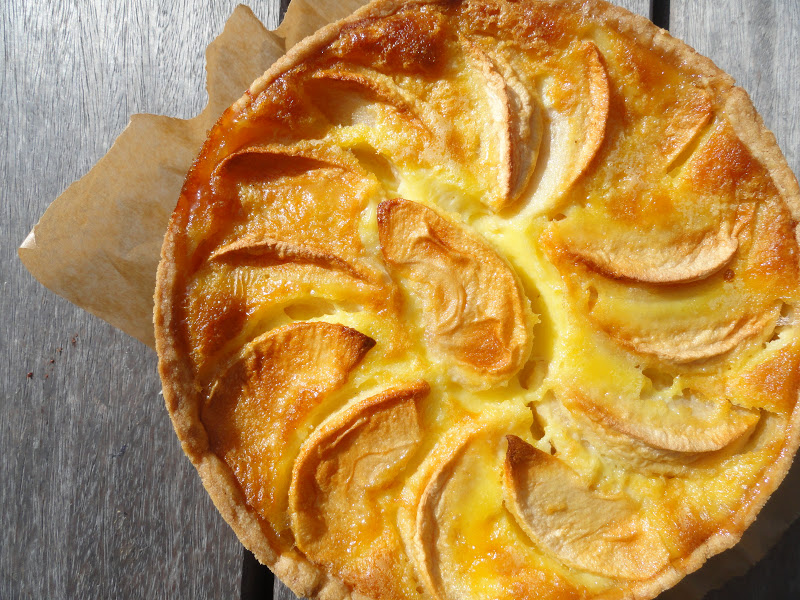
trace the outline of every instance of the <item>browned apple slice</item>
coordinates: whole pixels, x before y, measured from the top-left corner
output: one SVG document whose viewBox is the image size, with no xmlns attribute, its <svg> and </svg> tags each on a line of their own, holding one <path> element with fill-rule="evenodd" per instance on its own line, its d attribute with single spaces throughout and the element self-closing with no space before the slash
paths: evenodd
<svg viewBox="0 0 800 600">
<path fill-rule="evenodd" d="M 216 377 L 219 368 L 245 345 L 265 332 L 293 320 L 306 321 L 336 313 L 342 315 L 350 313 L 381 314 L 381 328 L 391 329 L 402 326 L 397 315 L 401 299 L 399 291 L 382 270 L 360 262 L 349 262 L 328 253 L 287 244 L 290 249 L 265 247 L 246 239 L 241 247 L 223 248 L 224 254 L 216 256 L 195 278 L 186 306 L 190 321 L 188 327 L 197 379 L 207 385 Z M 382 340 L 396 350 L 408 341 L 396 334 Z"/>
<path fill-rule="evenodd" d="M 572 128 L 572 138 L 568 141 L 580 148 L 568 169 L 563 185 L 565 189 L 569 188 L 579 176 L 584 173 L 597 153 L 604 139 L 609 110 L 609 82 L 600 52 L 593 42 L 583 42 L 576 51 L 577 60 L 583 65 L 584 75 L 585 97 L 589 100 L 581 104 L 581 111 Z"/>
<path fill-rule="evenodd" d="M 552 206 L 575 182 L 588 168 L 601 146 L 604 139 L 609 112 L 609 82 L 599 50 L 593 42 L 581 42 L 565 55 L 563 72 L 555 75 L 547 93 L 547 110 L 550 120 L 550 136 L 548 165 L 541 176 L 536 195 L 536 205 Z"/>
<path fill-rule="evenodd" d="M 237 360 L 217 379 L 201 412 L 201 420 L 207 431 L 211 448 L 230 468 L 248 503 L 272 528 L 277 536 L 283 540 L 290 524 L 286 510 L 292 463 L 302 441 L 308 434 L 316 411 L 333 391 L 344 385 L 348 375 L 374 344 L 373 340 L 355 330 L 336 324 L 315 322 L 291 324 L 269 332 L 247 345 Z"/>
<path fill-rule="evenodd" d="M 581 593 L 554 568 L 549 558 L 543 559 L 541 551 L 533 546 L 504 506 L 502 473 L 504 457 L 503 436 L 510 429 L 521 431 L 526 428 L 507 413 L 482 423 L 465 420 L 442 436 L 406 485 L 398 522 L 422 583 L 430 596 L 439 600 L 481 599 L 486 600 L 510 600 L 552 598 L 554 589 L 557 597 L 577 598 Z"/>
<path fill-rule="evenodd" d="M 421 300 L 427 341 L 441 356 L 455 360 L 457 378 L 476 386 L 484 387 L 508 378 L 518 371 L 530 353 L 529 309 L 513 271 L 486 243 L 464 227 L 440 215 L 432 209 L 409 200 L 393 199 L 381 203 L 378 208 L 378 224 L 381 248 L 391 270 L 406 279 L 414 292 Z"/>
<path fill-rule="evenodd" d="M 725 218 L 717 229 L 692 232 L 682 232 L 679 225 L 674 229 L 661 235 L 650 229 L 653 235 L 644 235 L 642 228 L 607 222 L 602 230 L 575 224 L 575 220 L 569 219 L 559 225 L 559 231 L 569 252 L 598 271 L 612 277 L 647 283 L 683 283 L 702 279 L 718 271 L 731 261 L 739 246 L 739 234 L 755 213 L 751 204 L 732 212 L 730 218 Z"/>
<path fill-rule="evenodd" d="M 644 189 L 618 190 L 605 202 L 590 201 L 570 211 L 567 218 L 553 224 L 569 253 L 599 272 L 612 277 L 647 283 L 684 283 L 704 279 L 729 264 L 739 249 L 741 240 L 746 238 L 757 219 L 757 201 L 737 201 L 735 189 L 729 181 L 739 181 L 741 190 L 761 185 L 757 167 L 742 172 L 739 163 L 754 165 L 754 160 L 725 122 L 721 122 L 705 136 L 697 148 L 674 177 L 666 177 Z M 740 191 L 739 195 L 743 200 L 749 197 Z M 690 125 L 699 126 L 700 120 Z"/>
<path fill-rule="evenodd" d="M 406 556 L 391 512 L 387 512 L 382 500 L 397 481 L 421 441 L 417 404 L 428 394 L 429 386 L 423 380 L 393 388 L 359 402 L 328 420 L 306 440 L 295 463 L 289 497 L 292 528 L 297 546 L 310 560 L 330 568 L 349 585 L 369 597 L 406 598 L 403 587 L 414 587 L 413 569 Z M 380 583 L 372 576 L 374 572 L 385 573 Z"/>
<path fill-rule="evenodd" d="M 360 72 L 345 68 L 319 70 L 312 74 L 312 79 L 319 80 L 337 81 L 346 84 L 350 84 L 355 88 L 364 90 L 369 95 L 385 103 L 393 105 L 398 111 L 414 114 L 415 110 L 414 106 L 415 100 L 397 86 L 391 78 L 372 70 Z"/>
<path fill-rule="evenodd" d="M 310 89 L 319 108 L 335 123 L 346 125 L 354 125 L 358 123 L 375 124 L 374 103 L 390 106 L 403 121 L 415 127 L 423 129 L 429 134 L 435 126 L 435 115 L 416 97 L 396 84 L 392 78 L 374 70 L 352 66 L 327 69 L 314 72 L 309 81 Z M 315 85 L 323 82 L 325 86 Z"/>
<path fill-rule="evenodd" d="M 539 107 L 528 88 L 514 72 L 511 66 L 499 55 L 490 56 L 475 43 L 465 40 L 462 44 L 475 70 L 480 74 L 488 102 L 490 125 L 487 133 L 495 139 L 487 144 L 493 148 L 495 159 L 499 160 L 497 178 L 499 185 L 484 201 L 492 208 L 497 211 L 518 199 L 529 183 L 537 160 L 542 137 L 543 119 Z"/>
<path fill-rule="evenodd" d="M 629 580 L 642 580 L 650 578 L 669 566 L 669 555 L 655 528 L 651 529 L 640 506 L 631 498 L 623 494 L 605 496 L 587 486 L 573 470 L 557 458 L 537 449 L 515 436 L 508 436 L 508 448 L 505 465 L 505 490 L 507 506 L 521 527 L 534 542 L 551 553 L 568 566 L 610 577 Z"/>
<path fill-rule="evenodd" d="M 613 85 L 619 90 L 610 108 L 608 135 L 618 141 L 610 151 L 634 160 L 632 164 L 641 165 L 641 176 L 646 177 L 648 173 L 661 176 L 684 157 L 684 152 L 714 117 L 714 94 L 707 88 L 707 82 L 682 76 L 681 67 L 658 53 L 651 52 L 634 40 L 617 37 L 611 38 L 605 37 L 601 43 L 608 72 Z M 646 90 L 658 90 L 658 93 L 625 93 L 629 89 Z"/>
<path fill-rule="evenodd" d="M 608 329 L 614 337 L 626 346 L 640 353 L 656 356 L 662 359 L 678 363 L 685 363 L 707 359 L 722 355 L 732 350 L 748 339 L 767 329 L 769 325 L 777 320 L 780 307 L 776 305 L 770 309 L 754 314 L 747 313 L 727 321 L 714 321 L 705 325 L 697 324 L 695 328 L 678 330 L 673 328 L 640 332 L 612 327 Z"/>
<path fill-rule="evenodd" d="M 363 159 L 366 153 L 374 152 L 388 163 L 374 175 L 393 181 L 397 171 L 409 165 L 412 169 L 421 164 L 441 164 L 449 160 L 448 142 L 454 126 L 428 102 L 424 83 L 414 78 L 395 78 L 368 67 L 349 64 L 320 70 L 312 73 L 305 83 L 306 92 L 332 128 L 326 134 L 334 145 L 352 149 L 356 155 Z"/>
<path fill-rule="evenodd" d="M 707 91 L 698 87 L 691 87 L 676 101 L 670 105 L 659 107 L 664 109 L 662 121 L 665 125 L 660 138 L 657 142 L 660 153 L 660 159 L 666 170 L 674 166 L 684 152 L 712 120 L 714 112 L 712 106 L 712 95 Z"/>
<path fill-rule="evenodd" d="M 413 540 L 411 546 L 417 565 L 417 569 L 429 592 L 438 600 L 443 600 L 450 597 L 445 590 L 446 585 L 439 564 L 439 558 L 436 545 L 442 514 L 441 506 L 447 485 L 453 474 L 456 467 L 466 450 L 480 432 L 480 428 L 473 424 L 466 424 L 443 439 L 434 450 L 424 465 L 426 483 L 419 496 L 415 518 Z"/>
<path fill-rule="evenodd" d="M 573 44 L 563 56 L 558 69 L 548 75 L 542 82 L 541 100 L 544 113 L 544 132 L 540 153 L 546 158 L 540 161 L 532 176 L 530 197 L 526 202 L 530 211 L 543 212 L 551 209 L 559 204 L 581 176 L 587 171 L 601 148 L 605 138 L 609 114 L 610 93 L 608 76 L 600 52 L 594 43 L 586 41 Z"/>
<path fill-rule="evenodd" d="M 452 160 L 471 162 L 479 159 L 483 165 L 490 165 L 489 172 L 478 172 L 478 178 L 483 180 L 484 202 L 496 211 L 518 199 L 530 180 L 542 137 L 542 115 L 528 88 L 500 56 L 491 57 L 474 43 L 462 39 L 467 61 L 457 84 L 456 98 L 439 98 L 435 92 L 429 102 L 421 98 L 430 94 L 422 82 L 411 80 L 406 87 L 401 87 L 391 77 L 373 70 L 355 66 L 318 71 L 312 74 L 308 84 L 310 92 L 320 109 L 333 123 L 349 126 L 362 124 L 381 128 L 384 138 L 368 138 L 368 143 L 377 144 L 400 160 L 399 148 L 384 137 L 399 133 L 393 123 L 399 120 L 411 126 L 402 133 L 407 145 L 415 145 L 419 140 L 418 130 L 424 132 L 425 142 L 415 151 L 419 158 L 434 161 L 438 164 Z M 461 107 L 466 102 L 469 106 L 466 120 L 461 114 L 456 118 L 448 113 L 454 106 Z M 380 105 L 392 107 L 392 118 L 380 114 Z"/>
<path fill-rule="evenodd" d="M 227 359 L 266 328 L 275 327 L 288 321 L 283 311 L 292 304 L 329 300 L 339 308 L 364 307 L 379 313 L 397 300 L 396 290 L 385 273 L 377 244 L 365 250 L 359 229 L 364 207 L 376 196 L 383 197 L 380 185 L 349 152 L 323 147 L 317 142 L 303 142 L 288 146 L 276 145 L 247 147 L 230 155 L 219 164 L 214 173 L 214 190 L 209 200 L 228 215 L 215 220 L 214 232 L 198 243 L 193 259 L 195 267 L 187 307 L 187 319 L 199 380 L 208 381 L 219 361 Z"/>
<path fill-rule="evenodd" d="M 779 317 L 781 304 L 761 290 L 748 288 L 746 276 L 731 270 L 721 277 L 717 276 L 693 283 L 654 286 L 649 284 L 620 282 L 598 273 L 575 260 L 573 255 L 564 249 L 551 229 L 540 238 L 549 256 L 560 270 L 576 305 L 581 307 L 591 323 L 625 348 L 637 353 L 676 363 L 689 363 L 719 357 L 766 333 Z"/>
<path fill-rule="evenodd" d="M 323 268 L 340 271 L 360 279 L 369 279 L 372 275 L 366 269 L 354 265 L 328 252 L 269 238 L 258 238 L 254 236 L 247 236 L 221 247 L 211 254 L 211 259 L 231 261 L 237 264 L 256 262 L 258 266 L 270 266 L 291 263 L 316 265 Z"/>
<path fill-rule="evenodd" d="M 605 436 L 612 446 L 620 447 L 630 455 L 639 451 L 656 462 L 660 459 L 671 462 L 675 461 L 685 463 L 692 461 L 702 454 L 718 451 L 728 447 L 752 432 L 759 420 L 759 411 L 735 406 L 724 399 L 705 399 L 690 390 L 685 390 L 680 396 L 673 396 L 668 391 L 635 398 L 596 399 L 589 394 L 574 391 L 565 395 L 562 402 L 577 418 L 585 423 L 587 419 L 598 426 L 597 431 L 611 435 Z"/>
<path fill-rule="evenodd" d="M 749 363 L 742 371 L 730 373 L 724 391 L 734 397 L 736 402 L 744 406 L 760 409 L 783 416 L 790 415 L 798 403 L 800 387 L 800 340 L 793 335 L 785 341 L 780 337 L 768 345 L 764 352 L 750 359 Z M 795 316 L 787 316 L 780 319 L 774 333 L 784 337 L 788 326 L 796 327 Z"/>
<path fill-rule="evenodd" d="M 317 142 L 303 142 L 288 146 L 276 145 L 247 147 L 230 155 L 216 167 L 213 180 L 216 194 L 228 204 L 230 231 L 222 230 L 217 234 L 221 239 L 209 238 L 205 244 L 216 246 L 214 257 L 242 251 L 245 245 L 253 248 L 252 252 L 272 253 L 279 248 L 269 240 L 280 240 L 286 252 L 289 246 L 315 249 L 318 253 L 340 257 L 352 265 L 365 255 L 358 228 L 361 212 L 371 198 L 382 193 L 379 182 L 363 169 L 352 154 L 337 148 L 325 148 Z"/>
</svg>

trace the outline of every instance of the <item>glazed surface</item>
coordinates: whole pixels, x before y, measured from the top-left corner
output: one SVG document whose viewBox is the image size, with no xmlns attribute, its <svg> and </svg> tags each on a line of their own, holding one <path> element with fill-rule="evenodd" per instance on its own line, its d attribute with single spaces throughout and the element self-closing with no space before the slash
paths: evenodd
<svg viewBox="0 0 800 600">
<path fill-rule="evenodd" d="M 179 436 L 221 511 L 247 545 L 301 594 L 320 595 L 323 589 L 376 598 L 611 598 L 652 596 L 737 539 L 787 470 L 796 445 L 798 260 L 796 231 L 797 185 L 769 144 L 747 99 L 721 72 L 674 40 L 660 38 L 642 22 L 598 3 L 530 3 L 379 4 L 320 35 L 260 80 L 220 119 L 189 175 L 166 238 L 157 294 L 157 333 L 167 402 Z"/>
</svg>

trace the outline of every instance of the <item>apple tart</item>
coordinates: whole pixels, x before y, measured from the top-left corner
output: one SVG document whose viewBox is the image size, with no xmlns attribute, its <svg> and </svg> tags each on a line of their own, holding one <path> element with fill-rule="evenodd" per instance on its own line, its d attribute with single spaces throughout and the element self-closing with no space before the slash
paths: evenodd
<svg viewBox="0 0 800 600">
<path fill-rule="evenodd" d="M 221 513 L 249 549 L 302 597 L 388 600 L 652 598 L 738 539 L 785 475 L 798 445 L 799 285 L 797 222 L 800 192 L 783 156 L 744 92 L 713 64 L 647 21 L 598 0 L 379 1 L 297 45 L 220 117 L 188 175 L 164 242 L 156 292 L 155 325 L 165 399 L 179 439 Z"/>
</svg>

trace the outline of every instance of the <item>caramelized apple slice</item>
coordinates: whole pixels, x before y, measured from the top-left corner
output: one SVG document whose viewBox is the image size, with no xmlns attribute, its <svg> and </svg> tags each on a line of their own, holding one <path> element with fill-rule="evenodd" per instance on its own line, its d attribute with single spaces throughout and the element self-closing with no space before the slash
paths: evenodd
<svg viewBox="0 0 800 600">
<path fill-rule="evenodd" d="M 771 309 L 755 314 L 745 314 L 727 321 L 715 321 L 706 325 L 697 323 L 694 328 L 681 330 L 671 328 L 658 331 L 637 332 L 611 329 L 612 335 L 625 345 L 637 352 L 654 356 L 677 363 L 685 363 L 712 358 L 729 352 L 750 338 L 767 329 L 770 324 L 776 322 L 780 308 L 776 306 Z"/>
<path fill-rule="evenodd" d="M 350 153 L 320 146 L 319 142 L 303 142 L 288 146 L 275 145 L 247 147 L 226 157 L 214 170 L 212 201 L 225 208 L 226 218 L 216 218 L 214 232 L 199 243 L 192 261 L 198 266 L 191 281 L 187 309 L 187 319 L 198 378 L 205 382 L 214 375 L 215 365 L 239 350 L 242 345 L 269 328 L 286 322 L 284 308 L 294 303 L 326 299 L 343 308 L 361 306 L 378 313 L 396 301 L 396 291 L 385 274 L 377 247 L 363 248 L 359 227 L 363 209 L 374 196 L 383 197 L 379 182 L 365 171 Z"/>
<path fill-rule="evenodd" d="M 362 125 L 378 128 L 382 134 L 379 138 L 364 132 L 365 140 L 398 161 L 408 158 L 393 138 L 401 134 L 405 146 L 414 146 L 417 159 L 439 163 L 450 161 L 474 163 L 477 155 L 481 165 L 490 165 L 489 172 L 477 172 L 478 178 L 483 180 L 484 202 L 496 211 L 515 201 L 527 186 L 537 159 L 543 126 L 541 112 L 527 87 L 501 57 L 491 57 L 476 44 L 462 39 L 466 61 L 457 81 L 453 81 L 456 91 L 439 98 L 438 92 L 430 93 L 422 82 L 411 80 L 405 88 L 383 73 L 354 66 L 324 70 L 314 73 L 309 80 L 311 94 L 331 122 L 348 127 Z M 401 132 L 395 125 L 398 120 L 410 126 Z M 390 117 L 380 111 L 387 105 L 393 109 Z M 350 143 L 346 135 L 341 134 L 342 143 Z M 452 116 L 453 107 L 458 107 L 460 114 Z M 325 86 L 314 87 L 315 82 L 325 82 Z M 420 144 L 420 131 L 425 139 Z"/>
<path fill-rule="evenodd" d="M 259 266 L 270 266 L 290 263 L 303 264 L 309 264 L 332 270 L 341 271 L 359 279 L 369 279 L 371 275 L 366 269 L 355 266 L 337 256 L 327 252 L 269 238 L 258 238 L 254 236 L 247 236 L 221 247 L 211 254 L 211 259 L 231 261 L 237 264 L 245 263 L 255 260 Z"/>
<path fill-rule="evenodd" d="M 314 72 L 305 84 L 316 105 L 333 127 L 327 134 L 332 143 L 341 147 L 353 149 L 357 154 L 367 149 L 388 160 L 390 177 L 394 177 L 396 169 L 402 171 L 404 167 L 414 168 L 422 164 L 442 164 L 449 156 L 448 143 L 454 126 L 426 100 L 425 86 L 415 79 L 398 78 L 405 86 L 388 75 L 366 67 L 354 65 L 340 66 Z"/>
<path fill-rule="evenodd" d="M 579 148 L 578 154 L 572 158 L 571 164 L 567 167 L 563 187 L 567 190 L 580 175 L 584 173 L 597 153 L 604 139 L 609 110 L 609 84 L 607 75 L 597 46 L 591 42 L 583 42 L 575 52 L 576 58 L 583 66 L 583 84 L 585 88 L 579 97 L 588 98 L 587 102 L 580 104 L 579 118 L 574 119 L 570 139 L 566 142 Z"/>
<path fill-rule="evenodd" d="M 240 351 L 243 346 L 264 332 L 294 320 L 305 321 L 336 313 L 342 316 L 347 314 L 380 315 L 381 326 L 388 330 L 402 328 L 399 318 L 400 293 L 385 274 L 360 262 L 349 263 L 337 257 L 290 244 L 288 251 L 281 249 L 279 254 L 268 250 L 261 254 L 260 242 L 254 242 L 255 248 L 249 245 L 219 256 L 195 277 L 186 305 L 187 325 L 197 379 L 207 385 L 216 377 L 220 366 Z M 408 340 L 401 335 L 394 334 L 383 339 L 387 352 L 403 346 Z"/>
<path fill-rule="evenodd" d="M 750 304 L 738 294 L 719 285 L 713 289 L 698 291 L 689 296 L 685 290 L 673 289 L 663 294 L 647 289 L 630 289 L 624 294 L 616 294 L 619 284 L 606 286 L 595 280 L 596 300 L 589 316 L 596 326 L 623 346 L 639 354 L 654 356 L 675 363 L 689 363 L 722 356 L 769 329 L 777 321 L 780 311 L 780 303 L 764 304 L 755 301 Z"/>
<path fill-rule="evenodd" d="M 617 190 L 601 203 L 593 199 L 569 212 L 568 218 L 553 224 L 568 251 L 597 271 L 612 277 L 647 283 L 683 283 L 704 279 L 727 265 L 737 253 L 740 243 L 756 220 L 756 198 L 743 192 L 761 186 L 759 170 L 753 159 L 726 123 L 720 122 L 704 139 L 675 176 L 662 178 L 657 184 Z M 738 200 L 735 186 L 731 181 L 738 181 Z"/>
<path fill-rule="evenodd" d="M 447 530 L 460 528 L 454 523 L 463 506 L 455 508 L 448 503 L 447 493 L 452 480 L 470 448 L 478 449 L 477 443 L 483 432 L 479 424 L 467 422 L 450 432 L 439 442 L 420 469 L 421 480 L 416 483 L 416 511 L 413 522 L 413 535 L 409 546 L 416 563 L 417 571 L 430 594 L 438 600 L 449 600 L 455 596 L 447 591 L 452 585 L 452 578 L 457 576 L 463 567 L 457 557 L 452 557 L 455 544 L 444 544 L 444 548 L 439 546 L 440 536 L 448 539 Z M 486 467 L 486 463 L 478 460 L 471 471 L 480 476 Z M 460 530 L 459 536 L 471 537 L 468 531 Z M 442 560 L 449 564 L 453 568 L 442 568 Z M 449 556 L 442 556 L 442 550 Z"/>
<path fill-rule="evenodd" d="M 537 158 L 542 137 L 543 118 L 539 107 L 526 86 L 513 71 L 511 67 L 500 55 L 490 56 L 474 43 L 464 40 L 462 43 L 475 71 L 480 74 L 488 103 L 490 124 L 485 135 L 494 139 L 486 145 L 492 148 L 495 159 L 499 160 L 497 176 L 498 187 L 484 201 L 494 210 L 498 210 L 518 199 L 530 181 Z"/>
<path fill-rule="evenodd" d="M 313 249 L 320 254 L 337 256 L 352 264 L 365 256 L 358 227 L 362 210 L 372 198 L 383 194 L 379 182 L 363 169 L 352 154 L 339 149 L 324 147 L 317 142 L 301 142 L 291 146 L 273 145 L 248 147 L 230 155 L 216 167 L 213 180 L 216 194 L 229 198 L 229 226 L 231 230 L 223 239 L 206 241 L 222 247 L 213 252 L 216 257 L 237 253 L 242 256 L 245 245 L 253 249 L 250 253 L 274 253 L 278 248 L 270 240 L 281 240 L 285 252 L 290 246 Z"/>
<path fill-rule="evenodd" d="M 396 131 L 393 122 L 400 120 L 406 129 L 405 134 L 407 139 L 416 135 L 415 130 L 421 131 L 429 143 L 434 131 L 441 126 L 439 117 L 428 107 L 411 93 L 401 87 L 389 76 L 370 69 L 352 66 L 332 68 L 314 72 L 307 84 L 316 104 L 332 123 L 347 127 L 361 124 L 371 126 L 381 126 Z M 382 107 L 391 107 L 392 113 L 391 118 L 381 114 Z"/>
<path fill-rule="evenodd" d="M 427 342 L 444 357 L 455 359 L 457 366 L 456 375 L 458 379 L 476 386 L 487 386 L 509 378 L 519 370 L 530 352 L 529 310 L 513 271 L 486 243 L 462 226 L 441 216 L 432 209 L 408 200 L 392 199 L 381 203 L 378 208 L 378 221 L 381 249 L 392 271 L 407 279 L 412 289 L 421 299 Z"/>
<path fill-rule="evenodd" d="M 640 398 L 617 397 L 613 401 L 592 398 L 589 394 L 573 392 L 565 396 L 564 403 L 571 412 L 587 418 L 601 427 L 631 439 L 632 445 L 645 446 L 680 459 L 690 460 L 698 454 L 717 451 L 727 447 L 751 432 L 760 419 L 758 411 L 738 407 L 723 399 L 706 399 L 687 389 L 681 396 L 673 397 L 667 392 Z"/>
<path fill-rule="evenodd" d="M 336 324 L 315 322 L 291 324 L 266 333 L 246 346 L 240 356 L 217 380 L 201 413 L 201 420 L 207 431 L 211 448 L 230 468 L 248 503 L 272 528 L 281 540 L 290 525 L 286 510 L 292 463 L 302 440 L 307 434 L 314 418 L 315 411 L 332 392 L 344 385 L 348 375 L 375 343 L 372 339 L 352 329 Z"/>
<path fill-rule="evenodd" d="M 719 275 L 694 283 L 655 286 L 647 284 L 619 282 L 588 269 L 581 264 L 554 239 L 551 231 L 540 238 L 549 256 L 562 273 L 576 307 L 580 308 L 594 326 L 631 351 L 676 363 L 689 363 L 718 357 L 765 333 L 778 319 L 781 303 L 771 298 L 766 290 L 750 290 L 744 277 L 731 270 L 732 284 Z"/>
<path fill-rule="evenodd" d="M 647 283 L 682 283 L 702 279 L 718 271 L 731 261 L 739 246 L 739 235 L 745 225 L 749 223 L 754 212 L 753 205 L 746 205 L 724 220 L 717 229 L 694 232 L 681 232 L 680 228 L 659 234 L 651 228 L 652 235 L 645 235 L 641 227 L 623 225 L 607 221 L 602 229 L 584 225 L 576 225 L 576 219 L 568 219 L 558 226 L 561 235 L 569 252 L 598 271 L 611 277 Z"/>
<path fill-rule="evenodd" d="M 417 508 L 412 549 L 416 559 L 418 571 L 427 588 L 437 600 L 442 600 L 447 597 L 441 571 L 438 564 L 438 553 L 436 547 L 441 509 L 440 505 L 447 484 L 452 476 L 455 467 L 467 448 L 479 431 L 476 427 L 467 426 L 461 440 L 456 440 L 452 434 L 440 443 L 427 462 L 430 471 L 427 483 L 422 492 Z M 441 457 L 436 455 L 442 453 Z"/>
<path fill-rule="evenodd" d="M 678 162 L 682 154 L 701 133 L 713 118 L 712 99 L 709 92 L 701 88 L 692 88 L 677 102 L 665 107 L 663 119 L 666 123 L 662 136 L 658 141 L 660 159 L 667 170 L 674 166 Z"/>
<path fill-rule="evenodd" d="M 632 39 L 601 34 L 598 43 L 603 48 L 605 65 L 612 85 L 619 91 L 610 107 L 608 136 L 618 143 L 609 148 L 610 160 L 607 164 L 619 164 L 614 156 L 625 157 L 626 164 L 641 171 L 639 175 L 646 178 L 648 173 L 660 177 L 682 158 L 685 151 L 713 118 L 714 95 L 710 92 L 705 81 L 685 77 L 680 65 L 638 43 Z M 616 180 L 625 188 L 624 176 Z M 657 95 L 647 90 L 658 90 Z M 633 94 L 627 90 L 639 90 Z"/>
<path fill-rule="evenodd" d="M 779 335 L 778 339 L 769 344 L 764 352 L 751 358 L 746 367 L 738 372 L 731 371 L 728 375 L 724 391 L 734 397 L 734 401 L 744 406 L 762 410 L 784 416 L 791 415 L 798 402 L 800 387 L 800 340 L 795 335 L 786 333 L 789 327 L 797 327 L 793 316 L 787 316 L 780 319 L 773 335 Z"/>
<path fill-rule="evenodd" d="M 560 72 L 554 74 L 546 88 L 543 99 L 549 120 L 548 155 L 545 168 L 536 176 L 536 188 L 531 201 L 532 206 L 538 210 L 545 210 L 555 205 L 589 167 L 604 141 L 609 111 L 609 82 L 599 51 L 593 42 L 581 42 L 565 55 Z"/>
<path fill-rule="evenodd" d="M 294 467 L 289 497 L 292 528 L 297 546 L 310 560 L 330 568 L 349 585 L 370 597 L 404 598 L 403 587 L 413 586 L 414 578 L 412 568 L 406 557 L 391 512 L 387 513 L 383 501 L 409 461 L 421 440 L 417 404 L 428 394 L 429 386 L 423 380 L 388 390 L 335 415 L 314 432 L 303 445 Z M 380 583 L 370 574 L 377 571 L 386 574 Z"/>
<path fill-rule="evenodd" d="M 520 529 L 504 505 L 502 474 L 504 457 L 503 436 L 509 429 L 524 430 L 511 414 L 506 413 L 483 424 L 465 421 L 449 431 L 428 455 L 403 492 L 407 513 L 401 508 L 399 522 L 422 583 L 432 597 L 441 600 L 456 600 L 467 598 L 478 600 L 513 600 L 561 597 L 574 598 L 580 595 L 573 585 L 560 576 Z"/>
<path fill-rule="evenodd" d="M 313 80 L 322 81 L 334 81 L 350 85 L 355 88 L 363 90 L 367 95 L 381 102 L 394 106 L 398 111 L 415 116 L 415 100 L 401 88 L 389 77 L 372 70 L 361 72 L 345 68 L 337 68 L 335 69 L 326 69 L 314 72 L 311 76 Z"/>
<path fill-rule="evenodd" d="M 568 566 L 609 577 L 630 580 L 642 580 L 650 578 L 669 566 L 669 555 L 657 532 L 649 527 L 640 507 L 630 498 L 622 494 L 606 497 L 588 487 L 575 472 L 557 458 L 537 449 L 515 436 L 508 436 L 508 449 L 506 458 L 504 483 L 507 506 L 521 527 L 534 542 L 551 553 Z"/>
</svg>

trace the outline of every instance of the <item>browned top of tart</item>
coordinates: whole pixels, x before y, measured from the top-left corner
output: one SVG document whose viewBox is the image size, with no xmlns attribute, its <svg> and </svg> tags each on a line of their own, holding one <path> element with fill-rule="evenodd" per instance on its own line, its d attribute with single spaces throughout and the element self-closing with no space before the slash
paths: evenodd
<svg viewBox="0 0 800 600">
<path fill-rule="evenodd" d="M 245 544 L 301 596 L 385 600 L 651 598 L 737 541 L 786 472 L 798 444 L 798 299 L 797 182 L 744 92 L 712 64 L 647 21 L 597 0 L 383 1 L 379 1 L 299 44 L 265 74 L 216 124 L 188 176 L 165 238 L 156 294 L 156 332 L 165 397 L 178 436 L 218 508 Z"/>
</svg>

